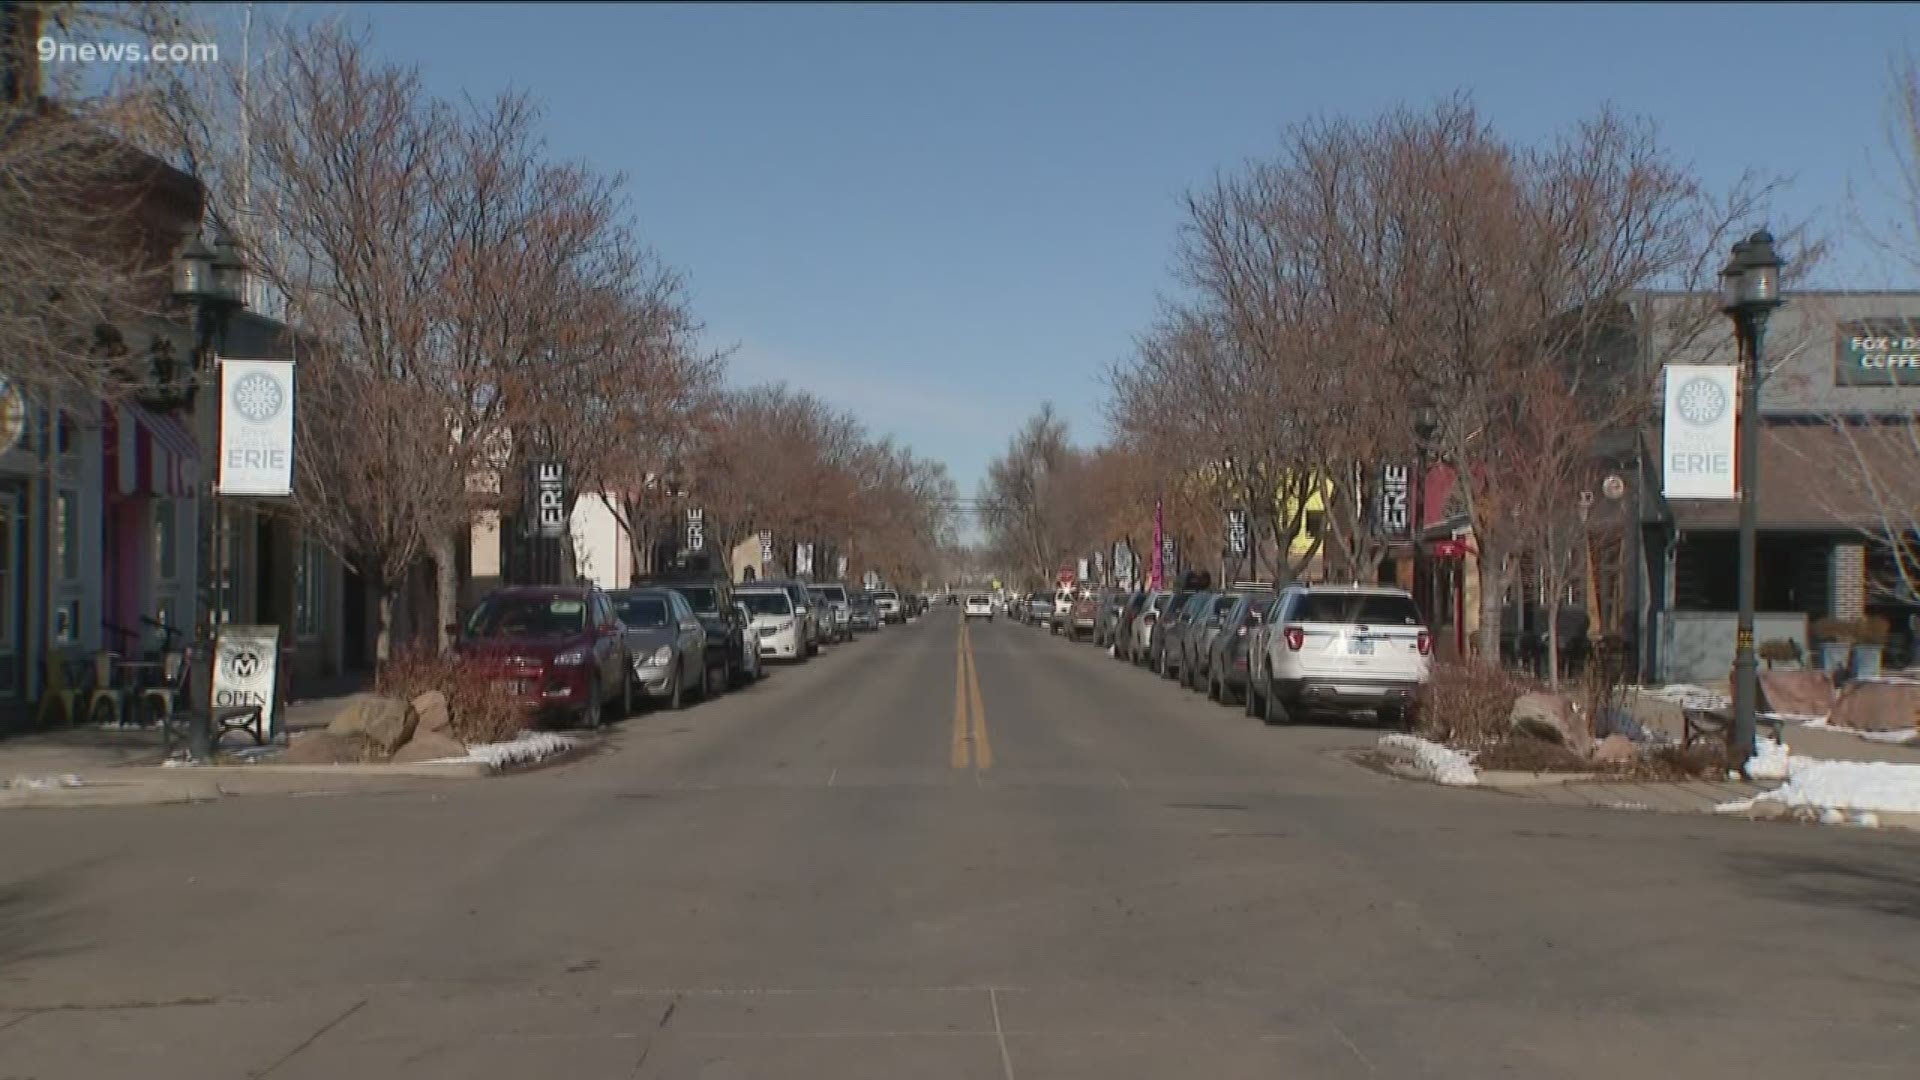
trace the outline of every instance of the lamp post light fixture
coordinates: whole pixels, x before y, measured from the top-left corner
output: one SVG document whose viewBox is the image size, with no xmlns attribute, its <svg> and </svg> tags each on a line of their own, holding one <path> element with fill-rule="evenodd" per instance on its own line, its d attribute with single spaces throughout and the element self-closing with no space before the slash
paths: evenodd
<svg viewBox="0 0 1920 1080">
<path fill-rule="evenodd" d="M 198 483 L 201 507 L 196 517 L 196 559 L 199 614 L 194 645 L 192 676 L 205 678 L 194 692 L 204 697 L 204 709 L 196 712 L 189 734 L 189 753 L 195 761 L 210 761 L 212 754 L 213 679 L 218 625 L 226 601 L 224 581 L 219 572 L 224 541 L 224 518 L 215 487 L 219 432 L 219 403 L 216 394 L 203 397 L 196 392 L 201 383 L 217 381 L 216 358 L 225 347 L 226 331 L 233 315 L 246 305 L 241 292 L 245 266 L 229 236 L 216 226 L 211 248 L 196 235 L 176 259 L 173 296 L 191 309 L 194 336 L 192 370 L 185 399 L 195 411 L 194 427 L 202 458 Z"/>
<path fill-rule="evenodd" d="M 1739 480 L 1738 591 L 1737 637 L 1733 669 L 1734 723 L 1730 750 L 1743 774 L 1754 751 L 1758 697 L 1757 666 L 1754 638 L 1757 545 L 1758 445 L 1761 434 L 1759 394 L 1765 327 L 1771 312 L 1783 304 L 1778 280 L 1785 263 L 1775 251 L 1773 235 L 1763 229 L 1734 244 L 1730 261 L 1721 273 L 1722 311 L 1732 319 L 1740 355 L 1741 406 L 1739 414 L 1736 470 Z"/>
</svg>

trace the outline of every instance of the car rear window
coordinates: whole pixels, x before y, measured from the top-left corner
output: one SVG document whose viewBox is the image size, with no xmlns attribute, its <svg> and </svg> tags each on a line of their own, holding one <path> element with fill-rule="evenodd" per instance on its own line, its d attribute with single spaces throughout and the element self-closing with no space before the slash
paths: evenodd
<svg viewBox="0 0 1920 1080">
<path fill-rule="evenodd" d="M 673 590 L 679 592 L 695 612 L 705 614 L 717 613 L 719 609 L 718 590 L 710 586 L 683 586 L 675 585 Z"/>
<path fill-rule="evenodd" d="M 617 596 L 613 599 L 616 612 L 623 625 L 633 629 L 653 629 L 665 627 L 669 621 L 669 605 L 665 597 L 657 595 Z"/>
<path fill-rule="evenodd" d="M 1230 613 L 1239 600 L 1238 596 L 1222 596 L 1214 600 L 1212 612 L 1214 617 L 1223 617 Z"/>
<path fill-rule="evenodd" d="M 743 604 L 752 615 L 788 615 L 794 612 L 792 597 L 784 591 L 776 592 L 736 592 L 736 599 Z"/>
<path fill-rule="evenodd" d="M 1300 598 L 1289 617 L 1289 621 L 1346 624 L 1419 626 L 1422 621 L 1416 605 L 1410 597 L 1386 594 L 1308 593 Z"/>
</svg>

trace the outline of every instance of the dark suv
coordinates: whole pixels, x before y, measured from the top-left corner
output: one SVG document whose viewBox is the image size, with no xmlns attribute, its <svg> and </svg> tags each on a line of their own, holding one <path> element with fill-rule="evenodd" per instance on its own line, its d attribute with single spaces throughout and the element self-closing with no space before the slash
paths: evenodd
<svg viewBox="0 0 1920 1080">
<path fill-rule="evenodd" d="M 716 677 L 717 684 L 728 687 L 742 685 L 757 669 L 757 642 L 751 643 L 756 655 L 748 656 L 749 643 L 745 617 L 736 606 L 731 581 L 696 564 L 643 578 L 638 584 L 643 587 L 666 588 L 678 592 L 687 602 L 704 627 L 707 638 L 707 667 Z"/>
</svg>

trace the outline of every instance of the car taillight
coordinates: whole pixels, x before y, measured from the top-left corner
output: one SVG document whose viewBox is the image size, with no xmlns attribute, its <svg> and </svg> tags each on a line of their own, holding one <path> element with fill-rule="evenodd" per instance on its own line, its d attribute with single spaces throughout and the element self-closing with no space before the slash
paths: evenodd
<svg viewBox="0 0 1920 1080">
<path fill-rule="evenodd" d="M 1419 654 L 1423 656 L 1430 655 L 1432 650 L 1432 639 L 1430 633 L 1425 630 L 1421 630 L 1417 636 L 1417 649 Z"/>
<path fill-rule="evenodd" d="M 1293 651 L 1300 651 L 1304 645 L 1304 629 L 1297 626 L 1289 626 L 1284 629 L 1284 636 L 1288 648 Z"/>
</svg>

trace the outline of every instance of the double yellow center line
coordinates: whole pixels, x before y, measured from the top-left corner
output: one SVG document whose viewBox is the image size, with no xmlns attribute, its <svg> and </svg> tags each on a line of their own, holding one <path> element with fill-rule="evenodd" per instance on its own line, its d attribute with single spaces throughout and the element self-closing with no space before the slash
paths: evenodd
<svg viewBox="0 0 1920 1080">
<path fill-rule="evenodd" d="M 985 721 L 977 671 L 967 624 L 963 619 L 958 635 L 956 654 L 956 690 L 951 751 L 951 766 L 956 769 L 972 768 L 987 769 L 992 767 L 993 756 Z"/>
</svg>

